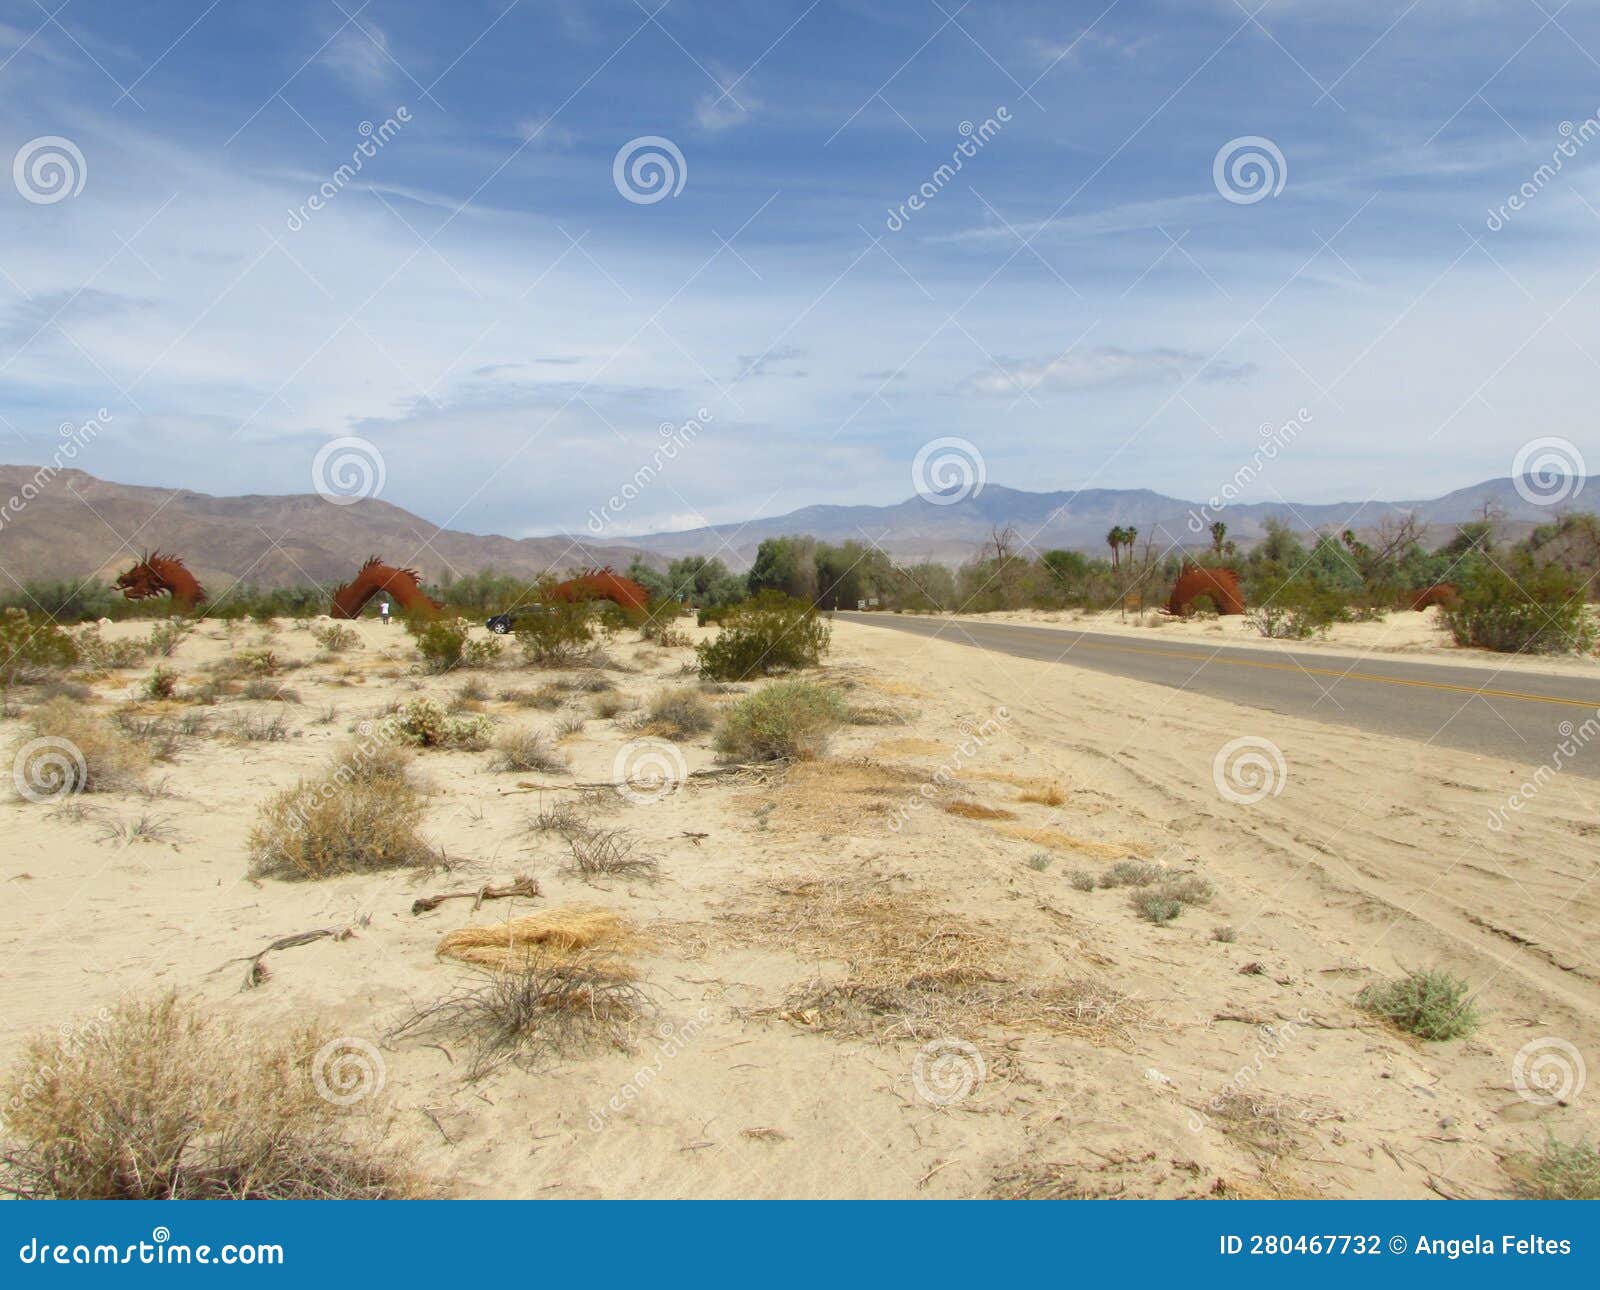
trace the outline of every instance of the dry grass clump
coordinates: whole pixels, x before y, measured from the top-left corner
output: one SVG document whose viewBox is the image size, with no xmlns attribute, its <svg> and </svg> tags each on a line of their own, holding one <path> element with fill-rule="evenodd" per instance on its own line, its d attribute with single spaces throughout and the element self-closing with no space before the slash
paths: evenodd
<svg viewBox="0 0 1600 1290">
<path fill-rule="evenodd" d="M 585 824 L 579 827 L 562 830 L 562 836 L 570 851 L 569 869 L 585 879 L 601 877 L 635 877 L 653 879 L 659 875 L 659 862 L 656 857 L 640 852 L 637 838 L 626 828 L 596 828 Z"/>
<path fill-rule="evenodd" d="M 642 937 L 630 920 L 607 909 L 587 906 L 569 906 L 545 910 L 497 922 L 463 927 L 447 933 L 436 947 L 437 956 L 500 972 L 530 971 L 537 968 L 586 966 L 603 968 L 611 974 L 626 977 L 634 975 L 625 957 L 644 943 Z"/>
<path fill-rule="evenodd" d="M 1186 906 L 1207 904 L 1214 893 L 1209 883 L 1194 874 L 1168 879 L 1136 891 L 1132 898 L 1132 905 L 1142 918 L 1153 923 L 1163 924 L 1173 921 Z"/>
<path fill-rule="evenodd" d="M 979 820 L 1010 819 L 1016 818 L 1015 813 L 1003 808 L 992 807 L 968 800 L 959 799 L 944 804 L 942 808 L 945 813 L 963 818 Z"/>
<path fill-rule="evenodd" d="M 236 712 L 228 717 L 224 724 L 222 732 L 224 737 L 239 742 L 283 742 L 289 739 L 292 730 L 287 717 L 280 712 L 269 715 L 253 712 Z"/>
<path fill-rule="evenodd" d="M 499 701 L 520 707 L 544 710 L 554 710 L 560 707 L 564 701 L 562 688 L 552 684 L 547 684 L 537 689 L 515 688 L 502 691 L 499 696 Z"/>
<path fill-rule="evenodd" d="M 1019 796 L 1018 800 L 1022 802 L 1058 807 L 1064 804 L 1068 800 L 1065 792 L 1058 784 L 1051 784 L 1044 788 L 1024 790 Z"/>
<path fill-rule="evenodd" d="M 566 762 L 554 752 L 543 734 L 529 727 L 518 726 L 505 729 L 494 740 L 490 769 L 499 772 L 530 772 L 563 773 L 568 769 Z"/>
<path fill-rule="evenodd" d="M 772 682 L 738 700 L 724 714 L 716 734 L 716 748 L 729 760 L 751 762 L 796 759 L 813 759 L 825 752 L 829 737 L 844 719 L 844 703 L 835 690 L 813 683 L 801 681 Z"/>
<path fill-rule="evenodd" d="M 1206 1116 L 1229 1136 L 1265 1154 L 1278 1156 L 1291 1154 L 1301 1149 L 1309 1139 L 1311 1126 L 1319 1120 L 1329 1118 L 1331 1111 L 1257 1088 L 1230 1087 L 1207 1105 Z"/>
<path fill-rule="evenodd" d="M 987 1023 L 1010 1027 L 1033 1026 L 1095 1038 L 1117 1034 L 1140 1015 L 1130 998 L 1091 978 L 1071 978 L 1038 984 L 1011 944 L 995 929 L 950 915 L 913 889 L 892 888 L 889 880 L 852 879 L 804 879 L 771 887 L 776 899 L 764 912 L 731 918 L 762 942 L 780 944 L 820 959 L 843 960 L 847 967 L 842 977 L 816 979 L 793 990 L 781 1008 L 767 1010 L 801 1026 L 884 1039 L 937 1037 Z"/>
<path fill-rule="evenodd" d="M 76 792 L 109 792 L 130 790 L 139 786 L 151 759 L 147 748 L 111 723 L 67 698 L 56 698 L 27 713 L 25 747 L 41 740 L 25 758 L 18 754 L 15 777 L 35 791 L 51 796 Z"/>
<path fill-rule="evenodd" d="M 421 1195 L 425 1189 L 400 1148 L 378 1141 L 382 1118 L 358 1117 L 318 1095 L 312 1069 L 329 1037 L 311 1026 L 286 1033 L 253 1033 L 169 994 L 153 999 L 124 1001 L 84 1027 L 32 1039 L 4 1085 L 7 1137 L 0 1151 L 0 1193 L 26 1198 L 83 1199 L 384 1199 Z"/>
<path fill-rule="evenodd" d="M 1515 1159 L 1509 1163 L 1519 1194 L 1530 1199 L 1555 1200 L 1600 1200 L 1600 1151 L 1585 1138 L 1567 1145 L 1550 1136 L 1536 1155 Z"/>
<path fill-rule="evenodd" d="M 658 693 L 653 697 L 646 708 L 641 728 L 649 733 L 670 739 L 683 740 L 709 731 L 716 722 L 716 710 L 695 687 L 678 687 Z"/>
<path fill-rule="evenodd" d="M 319 779 L 303 780 L 267 800 L 247 840 L 251 876 L 308 879 L 434 863 L 436 855 L 415 831 L 423 813 L 423 795 L 411 776 L 407 755 L 402 749 L 365 747 L 357 742 L 334 756 Z"/>
<path fill-rule="evenodd" d="M 1425 1040 L 1442 1041 L 1465 1036 L 1477 1028 L 1479 1017 L 1471 999 L 1469 984 L 1443 969 L 1411 970 L 1401 979 L 1366 986 L 1357 997 L 1358 1006 Z"/>
<path fill-rule="evenodd" d="M 1114 843 L 1078 837 L 1059 829 L 1034 827 L 1021 823 L 1003 823 L 997 826 L 998 831 L 1008 836 L 1050 849 L 1093 858 L 1111 859 L 1141 854 L 1139 845 L 1128 843 Z"/>
<path fill-rule="evenodd" d="M 240 692 L 240 697 L 248 701 L 293 703 L 297 704 L 301 701 L 299 692 L 285 684 L 269 678 L 257 678 L 246 681 Z"/>
<path fill-rule="evenodd" d="M 395 1036 L 451 1040 L 469 1046 L 468 1079 L 480 1079 L 508 1060 L 528 1065 L 601 1045 L 627 1051 L 633 1022 L 650 1008 L 647 995 L 632 979 L 607 968 L 579 963 L 542 963 L 519 970 L 486 972 L 480 981 L 422 1009 L 396 1029 Z"/>
<path fill-rule="evenodd" d="M 636 701 L 625 695 L 614 691 L 597 694 L 592 701 L 592 710 L 596 716 L 602 719 L 612 719 L 632 710 L 636 705 Z"/>
</svg>

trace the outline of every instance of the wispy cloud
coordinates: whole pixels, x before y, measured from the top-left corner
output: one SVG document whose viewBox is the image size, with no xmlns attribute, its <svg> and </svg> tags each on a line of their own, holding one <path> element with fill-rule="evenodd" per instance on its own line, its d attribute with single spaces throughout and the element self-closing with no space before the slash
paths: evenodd
<svg viewBox="0 0 1600 1290">
<path fill-rule="evenodd" d="M 1175 384 L 1191 378 L 1206 382 L 1242 381 L 1254 372 L 1254 365 L 1207 361 L 1203 354 L 1172 348 L 1130 350 L 1117 347 L 1101 347 L 1082 351 L 1070 351 L 1052 358 L 998 359 L 996 364 L 967 378 L 963 386 L 972 392 L 989 395 L 1013 395 L 1032 390 L 1083 391 L 1117 387 Z"/>
</svg>

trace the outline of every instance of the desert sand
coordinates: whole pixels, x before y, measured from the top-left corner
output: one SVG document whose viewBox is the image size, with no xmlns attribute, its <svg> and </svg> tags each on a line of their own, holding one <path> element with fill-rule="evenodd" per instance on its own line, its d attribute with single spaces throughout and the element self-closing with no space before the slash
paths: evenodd
<svg viewBox="0 0 1600 1290">
<path fill-rule="evenodd" d="M 493 695 L 570 675 L 519 667 L 424 677 L 404 632 L 361 622 L 363 649 L 320 662 L 309 632 L 284 622 L 269 633 L 297 702 L 191 705 L 133 697 L 149 665 L 96 681 L 94 707 L 208 713 L 208 724 L 150 776 L 160 795 L 90 794 L 61 807 L 0 801 L 0 956 L 7 982 L 0 1059 L 12 1062 L 27 1034 L 75 1025 L 124 994 L 173 988 L 261 1027 L 320 1020 L 382 1055 L 370 1106 L 386 1105 L 432 1175 L 459 1197 L 1504 1196 L 1516 1152 L 1600 1129 L 1594 1100 L 1519 1094 L 1516 1076 L 1556 1040 L 1592 1057 L 1600 1029 L 1594 781 L 1558 775 L 1496 833 L 1485 822 L 1529 768 L 1233 706 L 1180 692 L 839 622 L 823 679 L 880 722 L 845 726 L 821 760 L 686 782 L 650 803 L 564 785 L 612 780 L 632 713 L 602 719 L 581 692 L 555 712 L 518 710 Z M 358 723 L 419 692 L 448 701 L 471 676 L 489 688 L 482 709 L 504 726 L 588 716 L 560 745 L 571 774 L 493 773 L 486 752 L 420 751 L 415 762 L 431 786 L 423 832 L 448 858 L 449 871 L 397 871 L 301 883 L 246 877 L 245 838 L 265 797 L 313 771 Z M 446 932 L 579 902 L 623 913 L 651 937 L 634 962 L 654 1009 L 633 1027 L 630 1044 L 467 1079 L 460 1049 L 392 1035 L 397 1025 L 472 975 L 434 952 Z M 992 967 L 991 1007 L 949 1008 L 926 1026 L 889 1017 L 847 1028 L 819 1000 L 854 973 L 877 920 L 902 928 L 932 968 L 969 952 Z M 1470 1038 L 1428 1045 L 1383 1025 L 1353 1003 L 1362 986 L 1410 967 L 1438 965 L 1468 978 L 1484 1021 Z M 586 881 L 566 870 L 560 839 L 525 828 L 532 813 L 577 798 L 659 860 L 659 877 Z M 1156 860 L 1209 881 L 1215 896 L 1161 927 L 1140 919 L 1124 890 L 1074 886 L 1123 858 Z M 1218 747 L 1245 734 L 1272 740 L 1285 758 L 1278 792 L 1246 806 L 1223 800 L 1212 777 Z M 607 673 L 630 701 L 685 683 L 692 652 L 640 644 L 629 635 L 609 647 L 626 670 Z M 170 658 L 183 696 L 226 651 L 260 647 L 262 630 L 205 623 Z M 532 874 L 541 896 L 411 911 L 417 896 L 507 881 Z M 229 711 L 283 712 L 292 733 L 277 743 L 226 738 Z M 277 938 L 324 927 L 352 931 L 268 955 L 266 980 L 245 990 L 246 959 Z M 126 843 L 106 825 L 158 815 L 164 840 Z M 716 765 L 708 735 L 680 745 L 690 771 Z M 15 714 L 0 723 L 8 751 L 22 736 Z M 1161 632 L 1213 632 L 1216 623 L 1169 625 Z"/>
</svg>

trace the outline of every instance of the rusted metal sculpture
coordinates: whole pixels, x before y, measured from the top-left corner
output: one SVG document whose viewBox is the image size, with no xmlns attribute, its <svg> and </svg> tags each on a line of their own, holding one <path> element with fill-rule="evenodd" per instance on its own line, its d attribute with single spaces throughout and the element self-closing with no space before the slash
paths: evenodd
<svg viewBox="0 0 1600 1290">
<path fill-rule="evenodd" d="M 386 592 L 408 615 L 432 618 L 442 613 L 442 607 L 421 590 L 419 575 L 415 569 L 399 568 L 382 563 L 377 556 L 372 556 L 363 565 L 354 579 L 336 590 L 333 595 L 332 617 L 344 619 L 357 619 L 368 600 L 380 592 Z"/>
<path fill-rule="evenodd" d="M 649 607 L 649 593 L 642 585 L 631 579 L 618 575 L 607 567 L 599 570 L 592 570 L 554 586 L 547 593 L 546 599 L 570 602 L 584 600 L 608 599 L 625 609 L 643 611 Z"/>
<path fill-rule="evenodd" d="M 127 599 L 134 601 L 169 595 L 175 607 L 187 612 L 206 602 L 208 598 L 202 586 L 179 557 L 157 551 L 144 555 L 138 564 L 118 577 L 115 584 Z"/>
<path fill-rule="evenodd" d="M 1435 605 L 1448 608 L 1455 604 L 1458 598 L 1457 588 L 1452 584 L 1446 582 L 1434 584 L 1408 592 L 1402 597 L 1401 606 L 1416 611 L 1421 611 Z"/>
<path fill-rule="evenodd" d="M 1187 616 L 1194 601 L 1201 596 L 1209 596 L 1219 615 L 1236 615 L 1245 613 L 1245 603 L 1238 576 L 1233 570 L 1226 568 L 1186 564 L 1175 585 L 1167 606 L 1167 613 L 1176 616 Z"/>
</svg>

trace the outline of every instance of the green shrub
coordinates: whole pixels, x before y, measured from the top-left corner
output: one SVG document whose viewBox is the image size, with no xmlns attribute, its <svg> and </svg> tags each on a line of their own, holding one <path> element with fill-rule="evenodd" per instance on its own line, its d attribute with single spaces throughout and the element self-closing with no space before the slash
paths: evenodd
<svg viewBox="0 0 1600 1290">
<path fill-rule="evenodd" d="M 1356 1000 L 1359 1006 L 1426 1040 L 1440 1041 L 1464 1036 L 1476 1029 L 1479 1019 L 1470 997 L 1467 983 L 1441 969 L 1409 971 L 1404 978 L 1365 987 Z"/>
<path fill-rule="evenodd" d="M 716 640 L 697 646 L 701 675 L 707 679 L 737 681 L 816 665 L 829 645 L 831 630 L 811 605 L 770 589 L 727 612 Z"/>
<path fill-rule="evenodd" d="M 150 651 L 148 640 L 136 638 L 107 641 L 101 634 L 98 623 L 80 630 L 74 640 L 80 660 L 87 666 L 99 672 L 136 667 L 145 661 Z"/>
<path fill-rule="evenodd" d="M 1565 1144 L 1551 1136 L 1536 1156 L 1515 1162 L 1519 1193 L 1530 1199 L 1559 1200 L 1600 1200 L 1600 1150 L 1586 1140 Z"/>
<path fill-rule="evenodd" d="M 443 617 L 425 621 L 415 618 L 407 619 L 406 628 L 414 637 L 417 648 L 423 659 L 424 672 L 437 673 L 454 669 L 462 664 L 468 637 L 468 625 L 465 619 Z"/>
<path fill-rule="evenodd" d="M 1552 563 L 1538 568 L 1521 561 L 1509 571 L 1485 559 L 1479 562 L 1457 586 L 1457 603 L 1442 610 L 1441 622 L 1458 644 L 1502 652 L 1535 653 L 1587 652 L 1594 645 L 1594 631 L 1584 605 L 1584 584 L 1578 575 Z"/>
<path fill-rule="evenodd" d="M 1282 584 L 1248 614 L 1249 620 L 1263 636 L 1276 639 L 1307 639 L 1315 635 L 1325 635 L 1333 624 L 1352 621 L 1356 616 L 1349 597 L 1338 589 L 1318 586 L 1307 580 L 1295 580 Z"/>
<path fill-rule="evenodd" d="M 72 637 L 48 620 L 31 618 L 27 612 L 20 609 L 7 609 L 0 617 L 0 685 L 8 685 L 21 673 L 27 671 L 65 668 L 77 661 L 80 653 Z"/>
<path fill-rule="evenodd" d="M 396 716 L 397 727 L 407 741 L 419 747 L 481 750 L 488 747 L 493 731 L 493 722 L 487 716 L 467 714 L 452 715 L 431 698 L 418 697 L 405 704 Z"/>
<path fill-rule="evenodd" d="M 330 654 L 336 654 L 360 647 L 361 643 L 359 634 L 352 628 L 334 624 L 313 628 L 312 633 L 314 639 L 322 650 Z"/>
<path fill-rule="evenodd" d="M 143 694 L 145 698 L 155 700 L 170 699 L 176 692 L 177 674 L 171 670 L 158 665 L 144 683 Z"/>
<path fill-rule="evenodd" d="M 580 660 L 592 647 L 595 631 L 593 612 L 588 603 L 555 601 L 542 606 L 539 611 L 528 613 L 516 621 L 515 630 L 519 646 L 528 664 L 548 666 L 566 666 Z"/>
<path fill-rule="evenodd" d="M 834 691 L 809 682 L 789 681 L 772 683 L 738 701 L 725 714 L 715 736 L 717 748 L 726 758 L 748 762 L 816 757 L 825 750 L 828 737 L 844 719 L 844 704 Z"/>
</svg>

